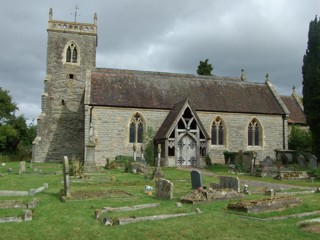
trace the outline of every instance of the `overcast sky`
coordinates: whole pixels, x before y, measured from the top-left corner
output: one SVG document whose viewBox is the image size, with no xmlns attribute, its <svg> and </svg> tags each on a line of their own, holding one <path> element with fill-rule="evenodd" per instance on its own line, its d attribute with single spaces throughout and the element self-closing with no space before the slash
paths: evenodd
<svg viewBox="0 0 320 240">
<path fill-rule="evenodd" d="M 43 81 L 46 75 L 46 52 L 48 15 L 49 9 L 53 7 L 53 19 L 60 20 L 74 21 L 75 4 L 79 6 L 77 21 L 93 23 L 94 12 L 98 14 L 98 31 L 99 41 L 97 51 L 97 67 L 188 73 L 195 73 L 200 60 L 208 59 L 214 67 L 214 75 L 237 77 L 241 76 L 241 69 L 244 67 L 248 82 L 264 82 L 266 72 L 280 95 L 290 95 L 294 84 L 300 96 L 302 89 L 302 76 L 301 71 L 303 56 L 307 47 L 309 22 L 320 12 L 320 0 L 314 0 L 89 0 L 1 0 L 0 13 L 1 42 L 0 47 L 0 87 L 9 90 L 14 102 L 18 104 L 20 111 L 30 121 L 37 118 L 40 113 L 41 97 L 43 90 Z"/>
</svg>

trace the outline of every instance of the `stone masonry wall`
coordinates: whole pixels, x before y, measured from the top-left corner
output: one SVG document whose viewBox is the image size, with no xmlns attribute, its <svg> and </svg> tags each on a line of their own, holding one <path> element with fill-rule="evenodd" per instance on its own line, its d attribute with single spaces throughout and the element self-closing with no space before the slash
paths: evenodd
<svg viewBox="0 0 320 240">
<path fill-rule="evenodd" d="M 225 136 L 226 142 L 225 146 L 210 146 L 209 153 L 213 163 L 224 163 L 223 151 L 237 151 L 241 150 L 246 151 L 252 150 L 258 152 L 257 159 L 261 160 L 268 155 L 274 158 L 274 149 L 278 148 L 282 148 L 282 116 L 264 115 L 238 114 L 226 113 L 217 113 L 197 112 L 204 126 L 209 134 L 211 133 L 210 129 L 212 123 L 217 116 L 220 116 L 224 121 L 226 128 Z M 93 122 L 95 134 L 96 144 L 95 158 L 98 165 L 105 165 L 106 158 L 113 159 L 118 155 L 126 155 L 133 156 L 132 143 L 129 143 L 129 122 L 134 113 L 138 112 L 144 119 L 147 126 L 151 126 L 156 132 L 159 128 L 169 112 L 165 110 L 154 110 L 104 107 L 93 107 Z M 253 118 L 258 119 L 262 125 L 263 133 L 262 146 L 247 146 L 247 127 Z M 139 144 L 137 147 L 137 156 L 141 156 Z M 88 129 L 86 125 L 86 137 L 88 134 Z M 87 123 L 89 117 L 87 114 Z"/>
<path fill-rule="evenodd" d="M 229 151 L 236 152 L 240 150 L 245 151 L 253 151 L 257 152 L 257 160 L 263 160 L 265 156 L 275 157 L 274 149 L 283 149 L 283 141 L 282 116 L 276 115 L 269 115 L 225 113 L 217 113 L 197 112 L 200 118 L 209 135 L 211 134 L 211 124 L 217 116 L 221 117 L 224 122 L 225 126 L 224 146 L 216 146 L 209 144 L 210 148 L 210 152 L 209 154 L 213 162 L 219 162 L 224 163 L 224 158 L 223 151 Z M 248 136 L 247 128 L 249 124 L 255 117 L 260 123 L 262 127 L 262 146 L 247 146 Z M 287 127 L 286 129 L 286 146 L 287 144 Z"/>
<path fill-rule="evenodd" d="M 137 112 L 142 116 L 146 127 L 152 127 L 156 131 L 158 130 L 165 118 L 169 112 L 168 110 L 151 110 L 141 109 L 119 108 L 100 107 L 94 106 L 92 113 L 92 119 L 94 127 L 94 133 L 96 142 L 95 155 L 95 160 L 98 165 L 104 165 L 106 162 L 106 158 L 113 159 L 118 155 L 122 155 L 133 156 L 133 144 L 129 142 L 129 124 L 133 115 Z M 137 143 L 137 157 L 141 157 L 141 145 Z M 86 139 L 88 139 L 88 126 L 86 126 Z M 89 122 L 88 118 L 86 122 Z M 89 113 L 88 109 L 87 113 Z"/>
<path fill-rule="evenodd" d="M 47 60 L 47 76 L 44 82 L 44 93 L 42 96 L 42 112 L 38 119 L 38 126 L 37 137 L 34 142 L 33 151 L 33 161 L 37 161 L 41 162 L 48 161 L 63 161 L 63 156 L 74 157 L 83 159 L 84 149 L 84 107 L 83 103 L 86 75 L 86 71 L 95 68 L 96 62 L 96 48 L 97 38 L 96 34 L 83 34 L 74 32 L 49 30 L 48 31 Z M 66 63 L 63 61 L 64 55 L 64 48 L 69 41 L 74 41 L 78 47 L 78 54 L 79 64 Z M 71 73 L 74 79 L 69 78 Z"/>
</svg>

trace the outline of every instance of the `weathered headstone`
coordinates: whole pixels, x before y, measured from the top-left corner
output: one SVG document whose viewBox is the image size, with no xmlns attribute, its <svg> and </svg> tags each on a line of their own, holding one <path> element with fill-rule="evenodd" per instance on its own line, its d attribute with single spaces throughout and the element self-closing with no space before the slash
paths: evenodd
<svg viewBox="0 0 320 240">
<path fill-rule="evenodd" d="M 225 176 L 221 176 L 219 177 L 220 181 L 220 187 L 223 188 L 229 188 L 234 190 L 238 192 L 240 192 L 240 181 L 238 177 L 231 177 Z"/>
<path fill-rule="evenodd" d="M 318 167 L 317 164 L 317 159 L 314 155 L 310 155 L 309 158 L 309 160 L 308 167 L 312 169 L 316 169 Z"/>
<path fill-rule="evenodd" d="M 20 161 L 19 164 L 19 174 L 24 173 L 26 170 L 25 165 L 25 161 Z"/>
<path fill-rule="evenodd" d="M 202 177 L 200 172 L 196 170 L 192 170 L 194 171 L 191 171 L 191 178 L 192 188 L 195 189 L 199 189 L 197 188 L 202 187 Z"/>
<path fill-rule="evenodd" d="M 299 166 L 299 167 L 304 168 L 308 167 L 307 166 L 306 161 L 304 156 L 300 154 L 297 158 L 297 162 Z"/>
<path fill-rule="evenodd" d="M 156 198 L 163 199 L 173 199 L 173 183 L 168 180 L 164 179 L 159 179 L 155 181 L 156 185 Z"/>
<path fill-rule="evenodd" d="M 70 188 L 69 173 L 69 166 L 68 157 L 66 156 L 64 156 L 64 162 L 63 160 L 64 166 L 63 166 L 64 182 L 64 196 L 68 197 L 69 195 L 70 197 L 70 191 L 69 186 Z"/>
</svg>

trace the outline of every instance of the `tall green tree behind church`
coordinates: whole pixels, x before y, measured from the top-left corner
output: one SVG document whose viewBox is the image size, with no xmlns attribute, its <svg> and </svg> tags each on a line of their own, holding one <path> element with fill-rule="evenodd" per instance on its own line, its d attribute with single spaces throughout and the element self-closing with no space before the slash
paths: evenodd
<svg viewBox="0 0 320 240">
<path fill-rule="evenodd" d="M 304 109 L 309 127 L 312 134 L 312 149 L 313 153 L 317 156 L 318 160 L 320 159 L 320 23 L 317 15 L 314 20 L 310 22 L 309 26 L 308 41 L 307 49 L 303 59 L 302 73 L 303 75 L 303 95 Z"/>
<path fill-rule="evenodd" d="M 206 61 L 200 61 L 199 66 L 198 64 L 197 74 L 200 75 L 212 76 L 213 66 L 210 64 L 208 62 L 209 59 L 204 60 Z"/>
</svg>

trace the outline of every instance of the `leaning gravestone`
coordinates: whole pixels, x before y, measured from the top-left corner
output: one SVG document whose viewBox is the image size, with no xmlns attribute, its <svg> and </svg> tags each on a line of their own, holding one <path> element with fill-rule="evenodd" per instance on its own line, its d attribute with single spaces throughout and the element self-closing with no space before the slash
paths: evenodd
<svg viewBox="0 0 320 240">
<path fill-rule="evenodd" d="M 300 154 L 297 158 L 297 160 L 299 167 L 304 168 L 308 167 L 307 166 L 306 161 L 304 156 Z"/>
<path fill-rule="evenodd" d="M 238 192 L 239 194 L 240 190 L 240 181 L 238 177 L 231 177 L 225 176 L 221 176 L 219 177 L 220 183 L 220 188 L 229 188 L 234 190 Z"/>
<path fill-rule="evenodd" d="M 156 198 L 163 199 L 173 199 L 173 182 L 172 184 L 169 180 L 163 179 L 159 179 L 155 181 L 156 185 Z"/>
<path fill-rule="evenodd" d="M 318 167 L 317 164 L 317 159 L 314 155 L 310 155 L 309 158 L 309 162 L 308 167 L 312 169 L 316 169 Z"/>
<path fill-rule="evenodd" d="M 192 188 L 195 189 L 199 189 L 197 188 L 202 187 L 202 180 L 201 173 L 199 171 L 195 170 L 191 171 L 191 178 Z"/>
</svg>

